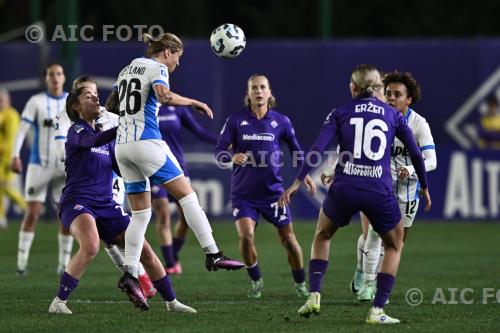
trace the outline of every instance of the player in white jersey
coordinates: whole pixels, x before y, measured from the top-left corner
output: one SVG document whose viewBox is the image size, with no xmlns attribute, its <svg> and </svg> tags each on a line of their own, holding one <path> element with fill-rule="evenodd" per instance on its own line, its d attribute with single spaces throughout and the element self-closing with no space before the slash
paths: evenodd
<svg viewBox="0 0 500 333">
<path fill-rule="evenodd" d="M 121 285 L 128 284 L 133 288 L 137 283 L 137 268 L 147 226 L 151 218 L 151 205 L 150 182 L 156 185 L 163 185 L 167 190 L 179 203 L 183 210 L 187 223 L 194 233 L 206 254 L 206 268 L 211 271 L 219 268 L 230 269 L 240 269 L 245 266 L 237 261 L 225 257 L 216 245 L 208 219 L 200 206 L 196 195 L 166 143 L 162 139 L 158 123 L 158 110 L 160 104 L 178 105 L 190 106 L 212 118 L 212 111 L 205 103 L 178 95 L 170 91 L 169 76 L 179 64 L 179 60 L 183 52 L 183 44 L 177 36 L 166 33 L 153 40 L 147 33 L 144 41 L 148 43 L 147 58 L 135 59 L 121 71 L 116 84 L 117 91 L 110 103 L 106 103 L 108 110 L 119 109 L 120 116 L 115 149 L 117 161 L 124 179 L 126 192 L 132 209 L 132 219 L 126 231 L 125 244 L 125 263 L 127 271 L 120 281 Z"/>
<path fill-rule="evenodd" d="M 64 164 L 58 159 L 53 138 L 54 128 L 53 123 L 56 115 L 65 108 L 67 93 L 63 91 L 65 77 L 62 65 L 51 63 L 45 70 L 44 76 L 47 90 L 31 97 L 21 115 L 21 123 L 15 140 L 11 164 L 11 171 L 21 173 L 23 169 L 20 153 L 25 137 L 31 127 L 34 131 L 34 141 L 26 174 L 25 185 L 25 197 L 27 204 L 27 209 L 22 221 L 19 236 L 17 263 L 17 273 L 22 276 L 27 275 L 27 267 L 30 250 L 34 237 L 36 225 L 41 213 L 42 207 L 46 199 L 49 183 L 52 191 L 52 203 L 58 205 L 65 181 Z M 60 225 L 58 238 L 59 248 L 59 261 L 57 271 L 62 273 L 70 258 L 73 240 L 69 232 Z"/>
<path fill-rule="evenodd" d="M 387 74 L 384 80 L 384 89 L 387 102 L 403 114 L 416 139 L 424 158 L 426 172 L 436 169 L 437 165 L 435 146 L 429 125 L 425 118 L 421 116 L 410 107 L 419 101 L 421 96 L 419 85 L 410 73 L 395 72 Z M 410 160 L 408 149 L 396 138 L 392 147 L 391 170 L 394 193 L 397 197 L 404 227 L 404 236 L 403 241 L 405 241 L 415 218 L 419 204 L 419 194 L 420 186 L 413 166 Z M 379 235 L 371 228 L 368 220 L 365 215 L 361 214 L 361 219 L 364 233 L 359 237 L 357 246 L 358 256 L 358 265 L 351 286 L 352 291 L 357 293 L 357 299 L 362 302 L 371 300 L 375 292 L 375 278 L 380 259 L 384 252 Z"/>
<path fill-rule="evenodd" d="M 56 148 L 58 157 L 63 163 L 65 159 L 65 147 L 66 137 L 69 129 L 73 123 L 70 119 L 65 109 L 55 117 L 54 124 L 55 129 L 54 134 L 54 138 L 56 142 Z M 101 107 L 99 116 L 96 120 L 96 127 L 100 127 L 104 131 L 118 126 L 118 115 L 108 111 L 103 107 Z M 124 207 L 125 201 L 125 192 L 123 179 L 113 172 L 112 192 L 114 201 Z M 156 290 L 140 262 L 139 264 L 139 279 L 141 290 L 146 297 L 151 298 L 156 294 Z M 120 248 L 115 245 L 111 245 L 105 244 L 104 248 L 109 257 L 118 269 L 123 270 L 124 254 L 123 256 L 124 249 Z M 73 81 L 72 88 L 75 90 L 79 88 L 88 87 L 97 92 L 97 83 L 93 77 L 84 75 L 77 78 Z"/>
</svg>

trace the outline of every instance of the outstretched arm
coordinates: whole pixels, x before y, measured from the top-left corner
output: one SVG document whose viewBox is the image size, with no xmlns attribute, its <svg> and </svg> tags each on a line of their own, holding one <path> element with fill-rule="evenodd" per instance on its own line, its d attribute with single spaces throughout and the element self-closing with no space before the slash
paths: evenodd
<svg viewBox="0 0 500 333">
<path fill-rule="evenodd" d="M 185 97 L 179 95 L 171 91 L 166 85 L 160 84 L 155 84 L 153 87 L 158 100 L 161 104 L 177 106 L 191 106 L 197 111 L 208 116 L 209 118 L 213 119 L 213 114 L 212 110 L 208 106 L 208 105 L 199 101 Z"/>
<path fill-rule="evenodd" d="M 114 140 L 116 136 L 117 127 L 98 133 L 91 133 L 88 131 L 84 130 L 80 132 L 76 131 L 74 125 L 68 134 L 67 143 L 70 145 L 76 146 L 84 148 L 99 147 Z"/>
</svg>

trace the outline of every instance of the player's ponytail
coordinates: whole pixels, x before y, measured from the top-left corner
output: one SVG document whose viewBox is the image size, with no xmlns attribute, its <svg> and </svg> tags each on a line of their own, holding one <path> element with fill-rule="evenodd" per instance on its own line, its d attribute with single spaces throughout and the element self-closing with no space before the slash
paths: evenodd
<svg viewBox="0 0 500 333">
<path fill-rule="evenodd" d="M 351 82 L 358 88 L 359 94 L 372 96 L 377 94 L 383 87 L 381 77 L 379 72 L 374 66 L 370 65 L 358 65 L 353 71 L 351 75 Z"/>
<path fill-rule="evenodd" d="M 164 34 L 154 38 L 150 35 L 144 32 L 143 37 L 143 41 L 148 44 L 147 57 L 151 57 L 167 49 L 171 51 L 169 52 L 175 53 L 183 50 L 183 44 L 181 40 L 175 35 L 170 33 L 164 33 Z"/>
<path fill-rule="evenodd" d="M 145 44 L 146 42 L 148 45 L 153 38 L 152 36 L 146 33 L 144 33 L 142 37 Z"/>
</svg>

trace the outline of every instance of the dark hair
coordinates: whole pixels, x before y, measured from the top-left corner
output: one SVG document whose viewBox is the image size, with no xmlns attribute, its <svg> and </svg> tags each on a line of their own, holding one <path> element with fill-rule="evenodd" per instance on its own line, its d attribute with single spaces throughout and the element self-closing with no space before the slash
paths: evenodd
<svg viewBox="0 0 500 333">
<path fill-rule="evenodd" d="M 150 57 L 154 55 L 167 49 L 174 53 L 183 50 L 183 44 L 181 40 L 175 35 L 171 33 L 165 33 L 158 37 L 154 38 L 150 35 L 145 33 L 143 36 L 143 41 L 148 44 L 147 57 Z"/>
<path fill-rule="evenodd" d="M 87 75 L 83 75 L 78 77 L 74 80 L 72 85 L 72 89 L 76 89 L 78 85 L 88 82 L 93 83 L 97 85 L 97 84 L 96 80 L 92 77 Z"/>
<path fill-rule="evenodd" d="M 57 62 L 50 62 L 45 68 L 43 72 L 43 77 L 46 77 L 48 70 L 50 67 L 57 66 L 61 67 L 63 69 L 63 73 L 64 73 L 64 69 L 63 65 Z"/>
<path fill-rule="evenodd" d="M 66 100 L 66 111 L 71 121 L 74 122 L 78 121 L 80 118 L 79 113 L 74 109 L 74 105 L 78 103 L 78 100 L 80 96 L 85 88 L 86 87 L 81 87 L 76 89 L 72 89 L 69 93 Z"/>
<path fill-rule="evenodd" d="M 250 76 L 248 80 L 247 81 L 247 86 L 254 79 L 258 77 L 262 77 L 265 78 L 268 83 L 269 89 L 271 89 L 271 86 L 269 80 L 265 75 L 261 74 L 255 74 L 251 76 Z M 275 108 L 277 104 L 276 98 L 272 94 L 268 100 L 268 109 Z M 248 88 L 247 90 L 247 94 L 245 94 L 244 101 L 246 107 L 251 107 L 251 101 L 248 95 Z"/>
<path fill-rule="evenodd" d="M 383 81 L 384 85 L 384 91 L 386 90 L 388 85 L 392 83 L 399 83 L 403 84 L 406 88 L 408 97 L 411 97 L 412 101 L 410 105 L 412 105 L 416 103 L 420 100 L 421 96 L 421 90 L 419 85 L 410 72 L 401 73 L 397 71 L 395 71 L 387 74 Z"/>
</svg>

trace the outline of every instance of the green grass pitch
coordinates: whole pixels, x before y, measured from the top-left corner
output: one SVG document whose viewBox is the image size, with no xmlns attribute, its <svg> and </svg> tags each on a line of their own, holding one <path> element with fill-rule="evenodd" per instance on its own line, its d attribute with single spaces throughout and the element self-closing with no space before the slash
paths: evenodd
<svg viewBox="0 0 500 333">
<path fill-rule="evenodd" d="M 272 226 L 262 222 L 256 230 L 257 251 L 265 285 L 261 300 L 247 299 L 245 295 L 250 284 L 245 271 L 207 273 L 204 268 L 204 257 L 195 239 L 191 235 L 180 256 L 184 271 L 182 276 L 172 277 L 179 300 L 198 309 L 198 315 L 174 314 L 168 313 L 158 294 L 151 302 L 151 309 L 145 313 L 137 311 L 116 287 L 120 274 L 102 250 L 88 268 L 68 304 L 74 315 L 68 316 L 48 314 L 48 307 L 58 288 L 59 279 L 55 272 L 57 261 L 56 223 L 39 223 L 31 253 L 28 277 L 22 278 L 15 276 L 16 252 L 19 223 L 11 224 L 9 230 L 0 230 L 0 332 L 146 332 L 351 332 L 374 331 L 443 332 L 500 332 L 498 317 L 500 309 L 500 280 L 499 255 L 500 224 L 488 223 L 417 223 L 412 229 L 405 247 L 396 285 L 385 312 L 403 321 L 395 327 L 372 327 L 364 323 L 369 305 L 356 302 L 348 287 L 355 266 L 355 246 L 361 227 L 355 223 L 337 233 L 331 248 L 329 269 L 323 282 L 321 315 L 306 319 L 298 317 L 297 310 L 305 301 L 296 297 L 285 253 Z M 232 223 L 214 223 L 214 233 L 217 241 L 228 255 L 239 258 L 236 232 Z M 296 222 L 294 227 L 308 264 L 315 223 Z M 419 306 L 411 307 L 405 300 L 406 290 L 419 287 L 423 294 L 423 301 Z M 150 225 L 147 237 L 158 251 L 154 228 Z M 465 291 L 461 300 L 460 293 L 465 288 L 470 288 Z"/>
</svg>

